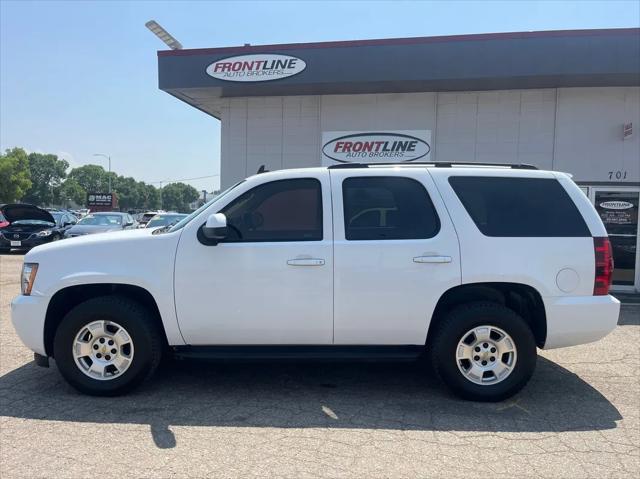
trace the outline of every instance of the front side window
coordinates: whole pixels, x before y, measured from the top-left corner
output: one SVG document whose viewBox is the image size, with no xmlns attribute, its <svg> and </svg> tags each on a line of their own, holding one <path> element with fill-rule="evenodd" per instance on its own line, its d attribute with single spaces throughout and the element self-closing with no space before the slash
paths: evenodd
<svg viewBox="0 0 640 479">
<path fill-rule="evenodd" d="M 309 241 L 319 241 L 323 238 L 322 219 L 322 199 L 320 182 L 316 179 L 305 178 L 302 179 L 279 180 L 260 185 L 243 194 L 220 211 L 227 216 L 228 235 L 224 242 Z"/>
<path fill-rule="evenodd" d="M 429 196 L 423 185 L 414 179 L 404 177 L 352 177 L 344 180 L 342 186 L 343 191 L 345 234 L 346 240 L 385 240 L 424 239 L 434 237 L 440 229 L 439 219 Z"/>
</svg>

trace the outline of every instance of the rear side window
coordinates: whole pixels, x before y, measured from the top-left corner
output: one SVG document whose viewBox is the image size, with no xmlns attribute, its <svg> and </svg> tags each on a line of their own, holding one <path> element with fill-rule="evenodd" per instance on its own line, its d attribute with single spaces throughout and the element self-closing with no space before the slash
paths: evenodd
<svg viewBox="0 0 640 479">
<path fill-rule="evenodd" d="M 323 235 L 322 222 L 322 205 L 321 184 L 317 179 L 306 178 L 302 179 L 278 180 L 260 185 L 243 194 L 228 205 L 221 212 L 227 216 L 228 235 L 224 242 L 315 241 L 322 240 Z"/>
<path fill-rule="evenodd" d="M 395 177 L 352 177 L 344 180 L 342 185 L 344 209 L 345 233 L 346 240 L 387 240 L 431 238 L 436 235 L 440 227 L 439 220 L 429 196 L 423 185 L 414 179 Z"/>
<path fill-rule="evenodd" d="M 480 231 L 486 236 L 499 237 L 587 237 L 591 236 L 589 229 L 577 208 L 561 184 L 556 179 L 534 178 L 483 177 L 460 176 L 451 176 L 448 181 Z"/>
</svg>

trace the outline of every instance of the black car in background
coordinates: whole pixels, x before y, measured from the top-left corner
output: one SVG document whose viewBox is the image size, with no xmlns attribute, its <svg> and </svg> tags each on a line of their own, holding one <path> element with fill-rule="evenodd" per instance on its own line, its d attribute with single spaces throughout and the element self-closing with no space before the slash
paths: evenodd
<svg viewBox="0 0 640 479">
<path fill-rule="evenodd" d="M 36 246 L 58 240 L 63 238 L 65 231 L 73 226 L 78 220 L 72 215 L 65 212 L 50 212 L 36 206 L 28 204 L 7 204 L 0 207 L 0 213 L 10 224 L 0 229 L 0 251 L 16 250 L 25 252 Z"/>
</svg>

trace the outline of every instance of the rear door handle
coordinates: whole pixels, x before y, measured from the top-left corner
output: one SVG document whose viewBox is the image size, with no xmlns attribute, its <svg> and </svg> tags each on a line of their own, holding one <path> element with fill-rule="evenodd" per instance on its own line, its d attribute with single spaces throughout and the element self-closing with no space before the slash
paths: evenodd
<svg viewBox="0 0 640 479">
<path fill-rule="evenodd" d="M 449 256 L 443 256 L 431 255 L 429 256 L 418 256 L 413 258 L 413 262 L 418 263 L 450 263 L 453 259 Z"/>
<path fill-rule="evenodd" d="M 321 266 L 325 264 L 325 260 L 317 258 L 303 258 L 301 259 L 291 259 L 287 261 L 287 264 L 291 266 Z"/>
</svg>

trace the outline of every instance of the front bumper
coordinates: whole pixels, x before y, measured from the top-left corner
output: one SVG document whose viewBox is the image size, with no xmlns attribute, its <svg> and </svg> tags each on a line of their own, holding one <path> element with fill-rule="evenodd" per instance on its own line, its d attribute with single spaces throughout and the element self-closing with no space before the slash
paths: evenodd
<svg viewBox="0 0 640 479">
<path fill-rule="evenodd" d="M 44 341 L 44 327 L 46 312 L 48 305 L 48 298 L 41 296 L 27 296 L 21 295 L 14 298 L 11 304 L 11 315 L 13 325 L 18 335 L 24 344 L 35 353 L 46 356 Z"/>
<path fill-rule="evenodd" d="M 10 240 L 5 238 L 4 236 L 0 236 L 0 250 L 6 250 L 27 251 L 37 246 L 51 242 L 53 236 L 51 235 L 43 237 L 34 237 L 26 239 L 20 240 L 20 246 L 12 246 Z"/>
<path fill-rule="evenodd" d="M 547 321 L 547 334 L 544 349 L 551 349 L 584 344 L 599 340 L 614 330 L 617 324 L 620 310 L 620 302 L 610 294 L 606 296 L 553 297 L 544 298 Z"/>
</svg>

